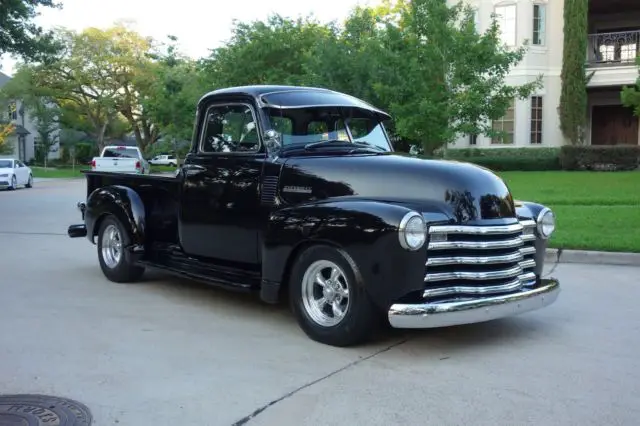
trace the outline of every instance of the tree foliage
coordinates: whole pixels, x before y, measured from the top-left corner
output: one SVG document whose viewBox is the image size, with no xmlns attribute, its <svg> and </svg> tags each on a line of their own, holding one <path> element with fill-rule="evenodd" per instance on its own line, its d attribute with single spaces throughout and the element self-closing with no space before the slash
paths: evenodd
<svg viewBox="0 0 640 426">
<path fill-rule="evenodd" d="M 461 134 L 484 134 L 490 136 L 502 136 L 491 128 L 491 121 L 502 117 L 511 103 L 517 99 L 527 98 L 540 84 L 540 79 L 518 86 L 505 84 L 505 80 L 511 69 L 521 61 L 525 53 L 525 47 L 511 49 L 501 44 L 497 22 L 493 20 L 488 30 L 482 34 L 476 29 L 473 10 L 464 3 L 448 6 L 446 0 L 415 0 L 404 3 L 400 13 L 400 25 L 387 26 L 387 31 L 396 48 L 391 63 L 403 65 L 396 67 L 399 77 L 382 80 L 379 84 L 391 101 L 391 110 L 397 118 L 396 125 L 399 134 L 410 139 L 421 140 L 426 153 L 452 142 Z"/>
<path fill-rule="evenodd" d="M 9 138 L 13 133 L 16 127 L 10 123 L 6 123 L 0 122 L 0 154 L 4 155 L 9 154 L 13 151 L 13 147 L 9 145 Z"/>
<path fill-rule="evenodd" d="M 640 118 L 640 74 L 637 80 L 635 86 L 624 86 L 621 93 L 621 99 L 623 106 L 633 108 L 634 114 Z M 636 59 L 636 63 L 638 66 L 639 75 L 640 73 L 640 55 Z"/>
<path fill-rule="evenodd" d="M 0 5 L 0 55 L 7 53 L 19 56 L 29 60 L 38 60 L 55 52 L 57 48 L 51 32 L 46 32 L 32 21 L 37 15 L 37 7 L 44 7 L 57 8 L 61 6 L 52 0 L 1 0 Z"/>
<path fill-rule="evenodd" d="M 588 0 L 565 0 L 564 7 L 564 37 L 563 60 L 561 75 L 562 84 L 559 108 L 560 128 L 564 136 L 571 144 L 578 145 L 585 143 L 585 131 L 587 123 L 587 76 L 586 69 Z"/>
<path fill-rule="evenodd" d="M 180 54 L 176 37 L 169 35 L 169 41 L 164 52 L 155 53 L 152 57 L 155 61 L 146 94 L 141 103 L 142 108 L 158 128 L 165 138 L 170 139 L 174 151 L 177 151 L 178 144 L 182 141 L 190 139 L 194 121 L 194 106 L 205 90 L 206 85 L 202 80 L 202 76 L 196 63 Z"/>
</svg>

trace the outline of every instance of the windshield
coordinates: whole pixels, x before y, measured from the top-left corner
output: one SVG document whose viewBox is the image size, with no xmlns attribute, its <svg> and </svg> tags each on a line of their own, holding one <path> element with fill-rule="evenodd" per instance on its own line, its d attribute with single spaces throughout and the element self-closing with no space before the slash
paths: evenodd
<svg viewBox="0 0 640 426">
<path fill-rule="evenodd" d="M 373 115 L 367 111 L 355 108 L 314 107 L 312 108 L 307 107 L 298 109 L 286 109 L 264 108 L 270 121 L 271 127 L 280 134 L 280 140 L 283 147 L 295 145 L 326 141 L 342 141 L 348 143 L 354 142 L 372 145 L 382 151 L 391 151 L 391 147 L 381 122 Z M 350 130 L 353 140 L 348 137 Z"/>
<path fill-rule="evenodd" d="M 116 148 L 106 148 L 102 156 L 102 157 L 109 158 L 117 157 L 134 158 L 139 158 L 138 150 L 134 148 L 122 147 Z"/>
<path fill-rule="evenodd" d="M 1 160 L 0 158 L 0 168 L 13 168 L 13 161 L 11 160 Z"/>
</svg>

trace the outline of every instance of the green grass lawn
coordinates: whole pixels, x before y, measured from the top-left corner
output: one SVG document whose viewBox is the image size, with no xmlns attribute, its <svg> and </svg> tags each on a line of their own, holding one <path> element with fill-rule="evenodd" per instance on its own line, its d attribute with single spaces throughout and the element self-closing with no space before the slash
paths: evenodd
<svg viewBox="0 0 640 426">
<path fill-rule="evenodd" d="M 557 172 L 503 172 L 499 173 L 509 186 L 515 199 L 538 202 L 552 208 L 556 214 L 557 228 L 550 241 L 550 246 L 556 248 L 640 252 L 640 172 Z"/>
<path fill-rule="evenodd" d="M 89 168 L 84 166 L 80 167 L 76 167 L 75 170 L 70 167 L 68 168 L 54 168 L 48 167 L 48 168 L 32 166 L 32 173 L 34 178 L 77 178 L 84 177 L 80 170 L 88 170 Z"/>
</svg>

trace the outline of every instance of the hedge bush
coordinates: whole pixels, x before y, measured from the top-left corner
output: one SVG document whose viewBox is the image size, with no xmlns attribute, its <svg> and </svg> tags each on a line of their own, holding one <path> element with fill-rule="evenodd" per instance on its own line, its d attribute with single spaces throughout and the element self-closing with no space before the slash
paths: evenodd
<svg viewBox="0 0 640 426">
<path fill-rule="evenodd" d="M 634 170 L 638 168 L 640 164 L 640 146 L 636 145 L 616 145 L 606 146 L 591 145 L 587 146 L 563 146 L 560 151 L 560 162 L 562 169 L 567 170 L 619 171 Z"/>
<path fill-rule="evenodd" d="M 455 159 L 462 158 L 478 158 L 482 157 L 501 158 L 558 158 L 560 153 L 560 148 L 544 148 L 533 147 L 529 148 L 475 148 L 453 149 L 447 150 L 447 158 Z"/>
<path fill-rule="evenodd" d="M 489 169 L 495 171 L 540 171 L 561 170 L 560 162 L 558 157 L 550 157 L 546 158 L 542 157 L 536 158 L 498 156 L 494 157 L 474 157 L 460 158 L 455 160 L 472 163 Z"/>
</svg>

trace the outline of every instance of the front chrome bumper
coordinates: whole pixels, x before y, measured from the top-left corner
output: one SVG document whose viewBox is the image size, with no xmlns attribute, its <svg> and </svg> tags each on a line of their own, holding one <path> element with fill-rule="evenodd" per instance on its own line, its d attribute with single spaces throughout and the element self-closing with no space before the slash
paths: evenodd
<svg viewBox="0 0 640 426">
<path fill-rule="evenodd" d="M 391 327 L 400 328 L 433 328 L 482 322 L 520 314 L 542 308 L 551 304 L 557 299 L 560 289 L 559 281 L 555 279 L 543 279 L 535 286 L 517 293 L 505 295 L 455 301 L 414 304 L 393 304 L 389 310 L 388 317 Z"/>
</svg>

